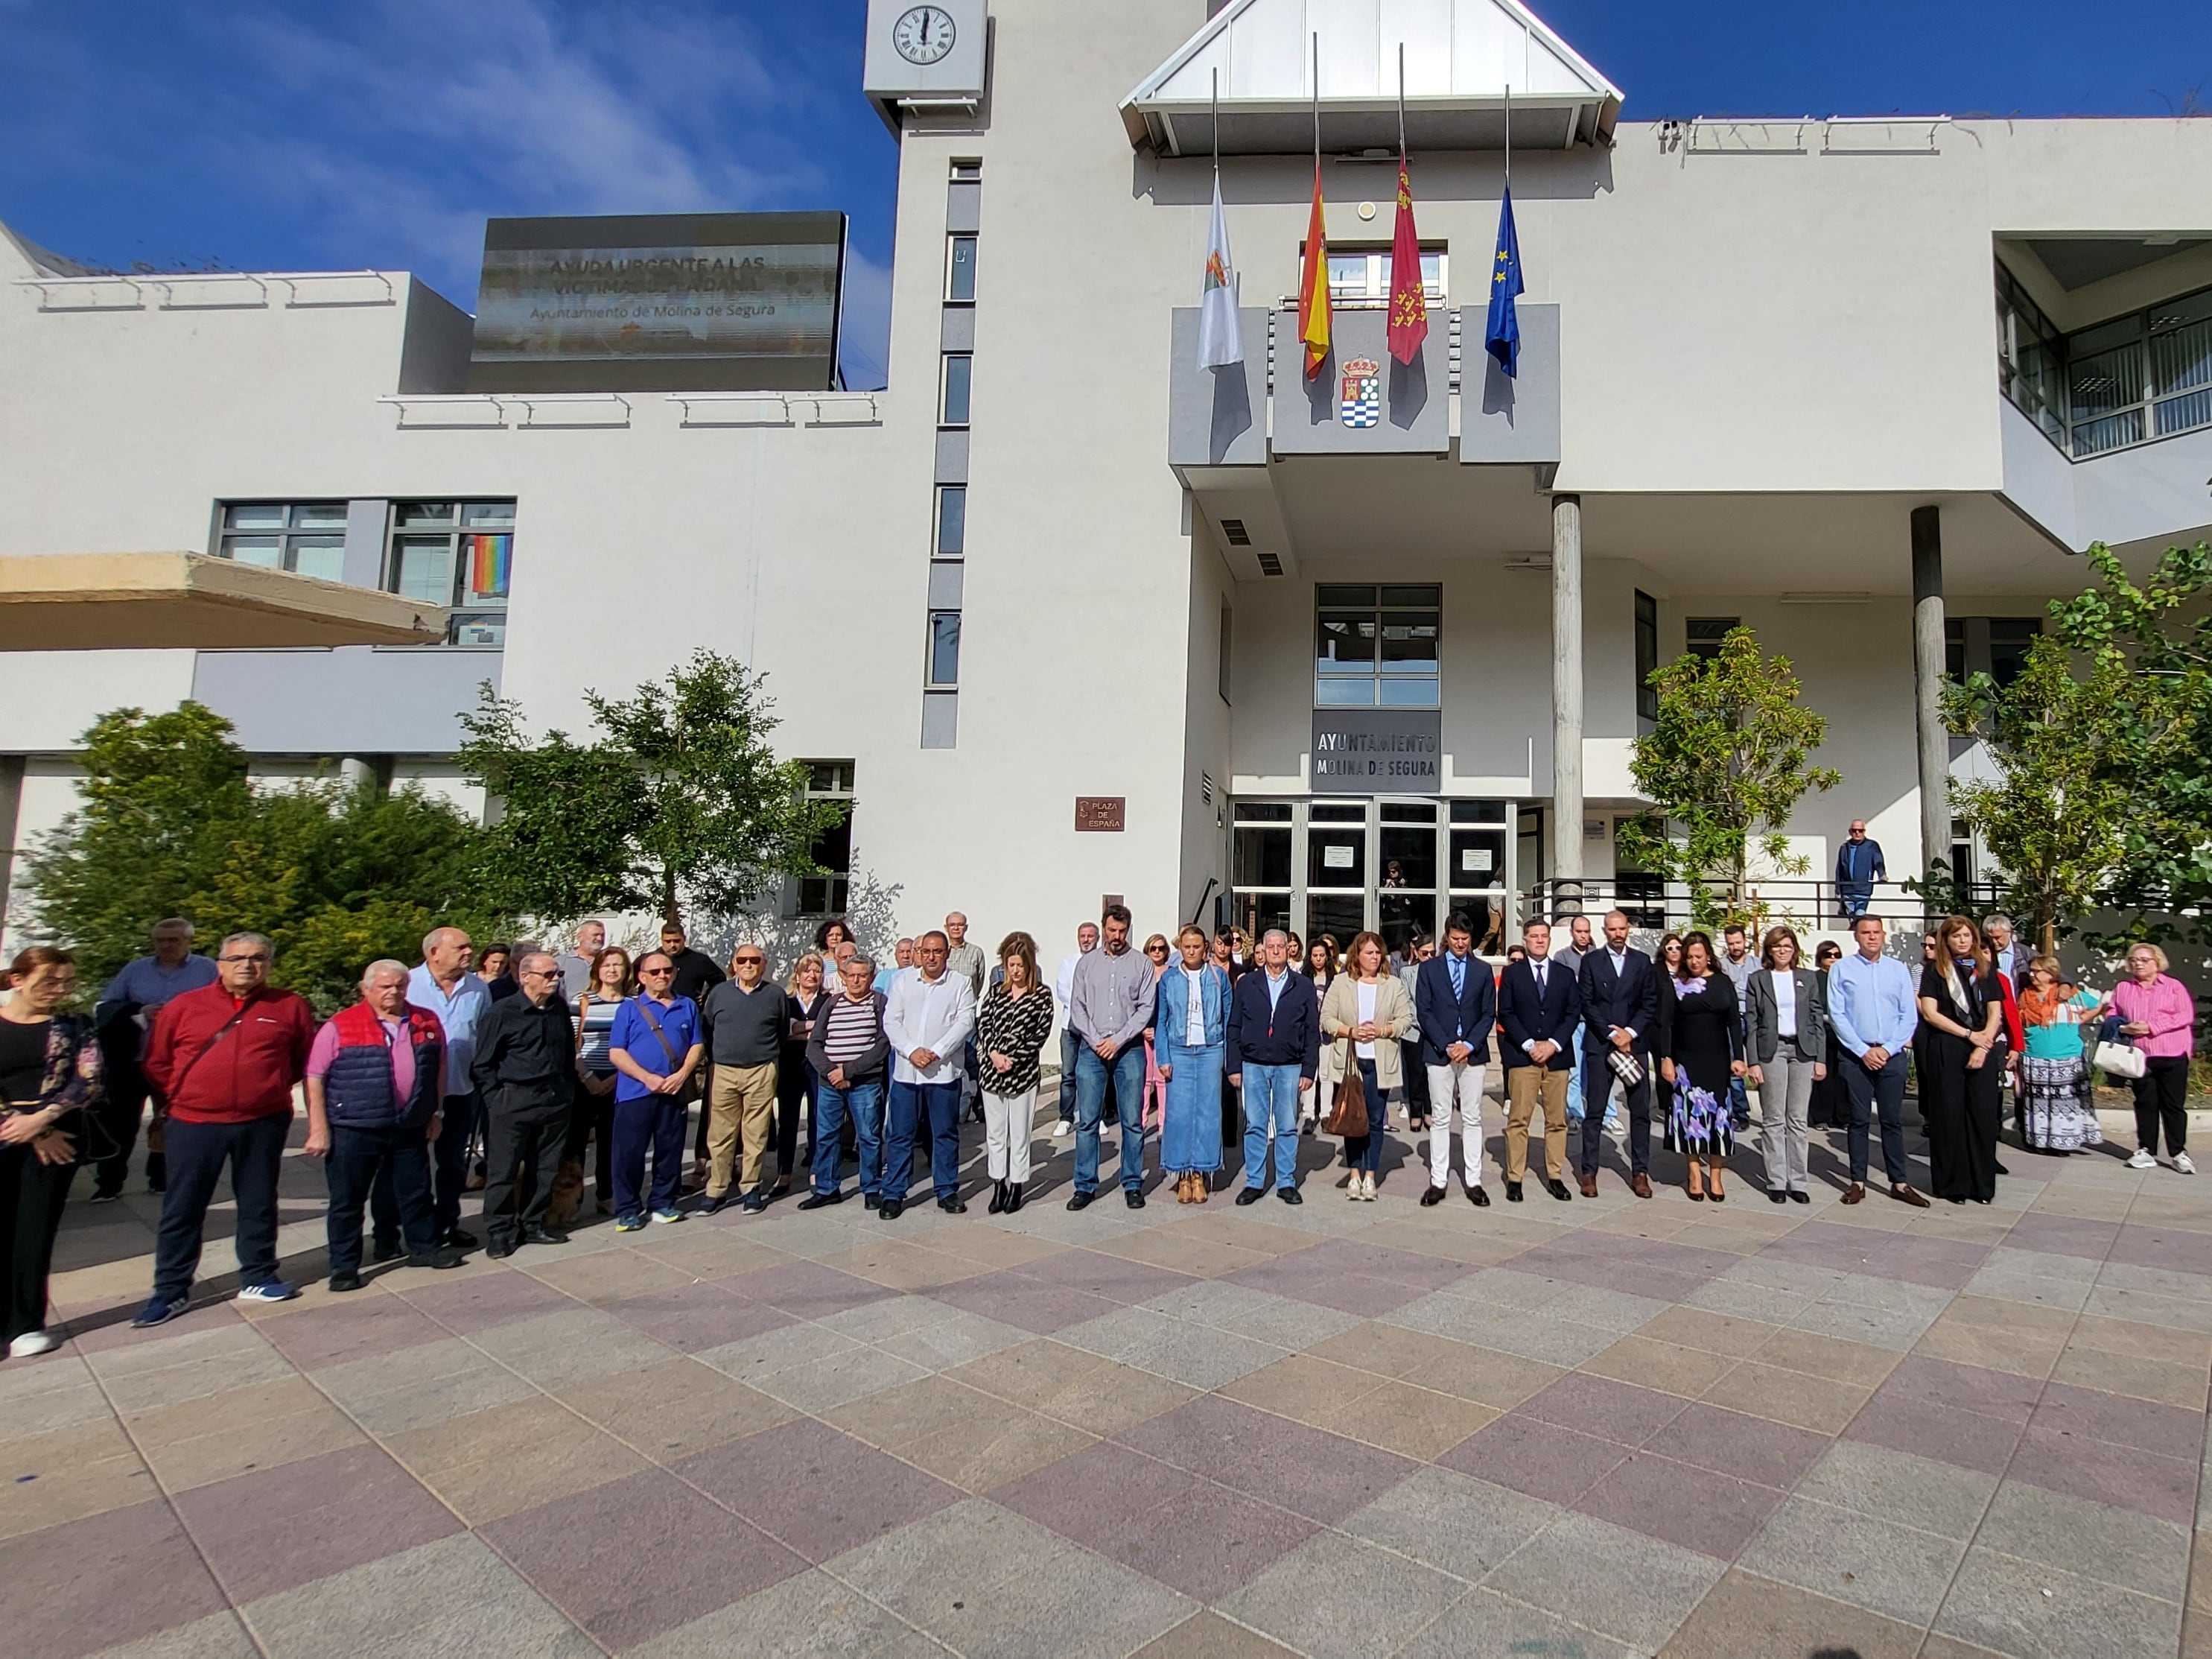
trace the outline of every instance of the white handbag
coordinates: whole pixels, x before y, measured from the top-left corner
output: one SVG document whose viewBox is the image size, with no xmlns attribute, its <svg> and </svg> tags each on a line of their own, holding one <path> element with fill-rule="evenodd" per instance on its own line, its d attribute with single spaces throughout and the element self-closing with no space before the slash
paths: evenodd
<svg viewBox="0 0 2212 1659">
<path fill-rule="evenodd" d="M 2124 1042 L 2101 1040 L 2096 1046 L 2093 1059 L 2094 1068 L 2110 1076 L 2136 1079 L 2145 1077 L 2147 1069 L 2146 1057 L 2140 1048 Z"/>
</svg>

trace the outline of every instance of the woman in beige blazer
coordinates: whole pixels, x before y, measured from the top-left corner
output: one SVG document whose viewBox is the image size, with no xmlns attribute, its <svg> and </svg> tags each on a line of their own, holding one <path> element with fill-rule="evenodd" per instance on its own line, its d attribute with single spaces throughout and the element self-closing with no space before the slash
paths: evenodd
<svg viewBox="0 0 2212 1659">
<path fill-rule="evenodd" d="M 1367 1109 L 1369 1133 L 1346 1139 L 1347 1197 L 1354 1200 L 1373 1201 L 1384 1138 L 1389 1094 L 1401 1088 L 1401 1041 L 1414 1026 L 1414 1009 L 1402 983 L 1388 970 L 1386 945 L 1376 933 L 1363 931 L 1351 943 L 1346 969 L 1329 986 L 1320 1012 L 1325 1043 L 1322 1056 L 1322 1075 L 1328 1084 L 1341 1088 L 1350 1063 L 1357 1063 Z"/>
</svg>

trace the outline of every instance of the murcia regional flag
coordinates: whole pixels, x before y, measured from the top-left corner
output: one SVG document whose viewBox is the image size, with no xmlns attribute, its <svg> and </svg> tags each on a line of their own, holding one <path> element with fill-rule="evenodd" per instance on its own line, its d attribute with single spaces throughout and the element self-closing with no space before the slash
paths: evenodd
<svg viewBox="0 0 2212 1659">
<path fill-rule="evenodd" d="M 1243 357 L 1234 271 L 1226 233 L 1224 210 L 1217 173 L 1213 184 L 1211 224 L 1204 271 L 1199 328 L 1198 365 L 1204 369 L 1242 363 Z"/>
</svg>

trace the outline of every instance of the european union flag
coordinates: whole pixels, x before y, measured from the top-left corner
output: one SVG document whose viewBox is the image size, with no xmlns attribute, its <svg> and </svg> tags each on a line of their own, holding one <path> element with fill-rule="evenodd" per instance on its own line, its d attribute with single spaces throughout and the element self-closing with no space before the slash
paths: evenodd
<svg viewBox="0 0 2212 1659">
<path fill-rule="evenodd" d="M 1524 291 L 1509 185 L 1503 197 L 1495 258 L 1492 275 L 1485 346 L 1508 377 L 1516 376 L 1520 334 L 1515 301 Z"/>
</svg>

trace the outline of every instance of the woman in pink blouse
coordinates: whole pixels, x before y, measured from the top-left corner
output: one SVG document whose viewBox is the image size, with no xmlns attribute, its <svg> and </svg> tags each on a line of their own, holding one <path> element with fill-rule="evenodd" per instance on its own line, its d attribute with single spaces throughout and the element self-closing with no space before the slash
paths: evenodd
<svg viewBox="0 0 2212 1659">
<path fill-rule="evenodd" d="M 2161 1119 L 2172 1167 L 2180 1173 L 2194 1174 L 2194 1167 L 2184 1148 L 2186 1119 L 2185 1102 L 2194 1044 L 2195 1001 L 2188 988 L 2165 971 L 2169 965 L 2165 952 L 2156 945 L 2139 943 L 2131 947 L 2127 957 L 2128 979 L 2115 986 L 2106 1006 L 2123 1020 L 2123 1034 L 2146 1055 L 2145 1074 L 2133 1082 L 2139 1146 L 2129 1166 L 2142 1170 L 2155 1167 Z"/>
</svg>

